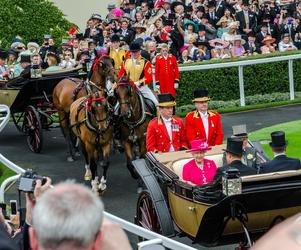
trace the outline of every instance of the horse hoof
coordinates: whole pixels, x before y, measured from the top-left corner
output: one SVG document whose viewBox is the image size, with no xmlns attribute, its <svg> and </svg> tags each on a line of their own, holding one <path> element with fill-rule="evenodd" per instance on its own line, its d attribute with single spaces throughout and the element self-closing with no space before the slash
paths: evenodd
<svg viewBox="0 0 301 250">
<path fill-rule="evenodd" d="M 74 162 L 74 160 L 72 156 L 68 156 L 67 158 L 67 162 Z"/>
<path fill-rule="evenodd" d="M 80 152 L 75 152 L 75 157 L 80 157 L 81 156 Z"/>
<path fill-rule="evenodd" d="M 92 180 L 91 182 L 92 192 L 98 194 L 98 180 Z"/>
<path fill-rule="evenodd" d="M 86 176 L 85 174 L 84 179 L 86 181 L 91 181 L 92 177 L 93 176 Z"/>
<path fill-rule="evenodd" d="M 92 180 L 92 173 L 90 169 L 88 168 L 86 168 L 86 171 L 84 176 L 84 180 L 87 181 L 88 181 Z M 98 179 L 97 182 L 98 184 Z"/>
</svg>

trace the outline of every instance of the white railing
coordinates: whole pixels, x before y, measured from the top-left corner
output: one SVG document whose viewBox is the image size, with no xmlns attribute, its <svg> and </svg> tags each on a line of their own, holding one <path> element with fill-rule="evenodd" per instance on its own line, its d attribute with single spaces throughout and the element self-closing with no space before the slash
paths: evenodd
<svg viewBox="0 0 301 250">
<path fill-rule="evenodd" d="M 203 70 L 223 68 L 232 67 L 238 67 L 239 86 L 240 98 L 240 105 L 245 106 L 244 80 L 243 71 L 243 67 L 246 66 L 258 64 L 269 63 L 281 61 L 288 61 L 288 68 L 290 100 L 294 100 L 294 85 L 293 64 L 293 60 L 301 59 L 301 54 L 296 54 L 294 55 L 290 55 L 273 57 L 256 59 L 245 60 L 233 62 L 223 62 L 208 64 L 200 65 L 180 66 L 179 69 L 180 72 L 188 71 Z M 266 72 L 268 78 L 269 72 Z"/>
<path fill-rule="evenodd" d="M 10 110 L 8 106 L 0 104 L 0 132 L 2 131 L 9 121 L 10 117 Z"/>
</svg>

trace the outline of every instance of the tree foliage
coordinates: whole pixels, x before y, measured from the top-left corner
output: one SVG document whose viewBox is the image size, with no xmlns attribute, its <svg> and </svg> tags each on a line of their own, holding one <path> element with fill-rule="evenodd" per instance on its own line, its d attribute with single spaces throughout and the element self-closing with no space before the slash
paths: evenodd
<svg viewBox="0 0 301 250">
<path fill-rule="evenodd" d="M 1 0 L 0 17 L 0 47 L 8 48 L 16 35 L 20 36 L 25 43 L 32 39 L 37 39 L 41 44 L 44 34 L 51 34 L 55 40 L 61 40 L 62 37 L 66 36 L 66 32 L 73 24 L 67 20 L 61 10 L 60 10 L 51 2 L 47 0 Z"/>
</svg>

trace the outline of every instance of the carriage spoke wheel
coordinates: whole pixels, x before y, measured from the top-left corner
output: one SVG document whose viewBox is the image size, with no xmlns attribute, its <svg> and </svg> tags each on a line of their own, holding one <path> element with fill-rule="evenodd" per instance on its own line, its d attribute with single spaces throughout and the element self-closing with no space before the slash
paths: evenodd
<svg viewBox="0 0 301 250">
<path fill-rule="evenodd" d="M 35 108 L 32 106 L 28 106 L 26 109 L 24 119 L 24 127 L 26 134 L 27 139 L 27 143 L 31 151 L 35 153 L 39 153 L 41 151 L 42 147 L 42 127 L 39 115 Z"/>
<path fill-rule="evenodd" d="M 158 217 L 151 197 L 148 191 L 143 191 L 140 195 L 137 204 L 136 219 L 136 223 L 140 226 L 147 229 L 157 233 L 162 234 L 162 232 Z M 142 241 L 144 239 L 138 238 Z"/>
<path fill-rule="evenodd" d="M 22 112 L 18 113 L 12 113 L 12 118 L 15 125 L 15 126 L 19 132 L 23 133 L 27 132 L 25 130 L 24 124 L 24 120 L 25 112 Z"/>
</svg>

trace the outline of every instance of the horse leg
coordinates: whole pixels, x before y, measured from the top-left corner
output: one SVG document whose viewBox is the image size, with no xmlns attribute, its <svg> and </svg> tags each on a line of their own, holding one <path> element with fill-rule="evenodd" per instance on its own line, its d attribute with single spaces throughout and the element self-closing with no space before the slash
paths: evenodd
<svg viewBox="0 0 301 250">
<path fill-rule="evenodd" d="M 123 145 L 124 147 L 127 160 L 127 167 L 132 177 L 132 178 L 137 179 L 138 179 L 138 176 L 135 170 L 133 165 L 132 164 L 133 156 L 131 144 L 127 142 L 123 142 Z"/>
<path fill-rule="evenodd" d="M 90 167 L 92 174 L 92 179 L 91 183 L 92 191 L 97 194 L 98 194 L 99 176 L 98 178 L 97 171 L 97 162 L 94 157 L 91 157 L 90 160 Z"/>
<path fill-rule="evenodd" d="M 73 148 L 70 135 L 70 129 L 69 114 L 63 111 L 58 111 L 59 116 L 60 120 L 60 125 L 64 136 L 67 143 L 67 153 L 68 151 L 67 160 L 69 162 L 73 162 L 74 160 L 72 146 Z"/>
<path fill-rule="evenodd" d="M 102 146 L 102 155 L 101 153 L 102 158 L 100 164 L 101 162 L 101 166 L 103 169 L 103 174 L 101 178 L 99 186 L 99 190 L 101 194 L 106 190 L 107 186 L 106 184 L 107 180 L 107 171 L 109 167 L 110 161 L 109 163 L 109 158 L 111 146 L 111 143 L 107 143 L 106 145 Z"/>
<path fill-rule="evenodd" d="M 90 168 L 90 164 L 88 154 L 84 146 L 82 144 L 82 152 L 84 156 L 85 160 L 85 171 L 84 180 L 87 181 L 91 181 L 92 177 L 92 173 Z"/>
</svg>

